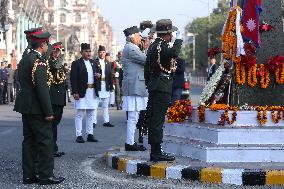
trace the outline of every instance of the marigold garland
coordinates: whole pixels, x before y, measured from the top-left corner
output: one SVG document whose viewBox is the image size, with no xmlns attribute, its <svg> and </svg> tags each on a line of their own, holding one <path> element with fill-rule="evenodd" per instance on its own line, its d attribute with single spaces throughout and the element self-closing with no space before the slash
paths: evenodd
<svg viewBox="0 0 284 189">
<path fill-rule="evenodd" d="M 262 125 L 264 125 L 267 121 L 267 112 L 268 106 L 257 106 L 256 109 L 258 113 L 257 116 L 258 122 Z"/>
<path fill-rule="evenodd" d="M 266 69 L 264 65 L 265 64 L 260 64 L 260 69 L 259 67 L 260 72 L 262 72 L 265 74 L 261 74 L 260 77 L 261 77 L 260 81 L 260 85 L 262 89 L 266 89 L 268 86 L 270 82 L 269 71 L 267 70 Z"/>
<path fill-rule="evenodd" d="M 56 73 L 55 77 L 53 81 L 53 84 L 59 84 L 63 83 L 66 79 L 66 75 L 64 71 L 65 70 L 57 70 Z"/>
<path fill-rule="evenodd" d="M 282 64 L 281 67 L 281 74 L 280 72 L 280 68 L 276 69 L 275 74 L 276 83 L 279 84 L 284 84 L 284 67 Z"/>
<path fill-rule="evenodd" d="M 198 112 L 199 122 L 204 122 L 205 120 L 205 105 L 201 105 L 199 106 L 198 107 Z"/>
<path fill-rule="evenodd" d="M 223 49 L 224 55 L 223 53 L 224 58 L 229 60 L 231 57 L 231 52 L 232 54 L 232 58 L 235 63 L 237 63 L 241 62 L 241 56 L 237 57 L 237 45 L 236 26 L 236 22 L 237 9 L 241 12 L 242 14 L 242 9 L 239 7 L 238 7 L 229 13 L 222 38 L 223 45 Z"/>
<path fill-rule="evenodd" d="M 255 87 L 258 81 L 257 80 L 257 70 L 256 72 L 257 68 L 257 65 L 253 65 L 253 66 L 249 68 L 248 72 L 248 76 L 247 80 L 249 81 L 247 81 L 249 86 L 251 87 Z"/>
<path fill-rule="evenodd" d="M 53 81 L 53 76 L 50 70 L 50 68 L 47 60 L 46 63 L 42 62 L 38 59 L 36 59 L 35 63 L 33 65 L 31 77 L 32 77 L 32 82 L 35 86 L 35 73 L 37 69 L 38 66 L 41 65 L 46 67 L 47 71 L 47 85 L 50 87 Z"/>
<path fill-rule="evenodd" d="M 245 84 L 246 74 L 245 70 L 245 66 L 241 65 L 241 63 L 236 63 L 236 83 L 240 85 L 244 85 Z"/>
<path fill-rule="evenodd" d="M 177 100 L 169 109 L 167 113 L 167 117 L 168 119 L 167 121 L 168 123 L 177 122 L 177 123 L 184 122 L 186 118 L 187 117 L 191 116 L 192 110 L 191 101 L 189 100 Z"/>
<path fill-rule="evenodd" d="M 209 109 L 213 111 L 221 110 L 225 110 L 223 115 L 222 113 L 221 116 L 219 119 L 219 124 L 223 125 L 225 124 L 225 120 L 228 124 L 232 125 L 236 120 L 238 108 L 237 106 L 230 106 L 226 104 L 213 104 L 209 106 Z M 232 110 L 233 111 L 232 116 L 232 120 L 230 120 L 229 115 L 229 110 Z"/>
</svg>

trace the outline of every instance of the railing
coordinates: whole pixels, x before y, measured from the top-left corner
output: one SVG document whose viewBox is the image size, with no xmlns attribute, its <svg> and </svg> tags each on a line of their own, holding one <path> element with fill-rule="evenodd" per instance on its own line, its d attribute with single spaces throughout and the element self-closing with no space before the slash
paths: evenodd
<svg viewBox="0 0 284 189">
<path fill-rule="evenodd" d="M 207 79 L 206 77 L 200 77 L 192 76 L 188 76 L 189 80 L 191 85 L 204 86 L 205 86 Z"/>
</svg>

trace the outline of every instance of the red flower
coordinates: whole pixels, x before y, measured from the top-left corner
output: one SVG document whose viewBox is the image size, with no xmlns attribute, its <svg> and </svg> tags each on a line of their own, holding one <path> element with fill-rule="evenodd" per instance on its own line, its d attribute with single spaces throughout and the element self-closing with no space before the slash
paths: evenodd
<svg viewBox="0 0 284 189">
<path fill-rule="evenodd" d="M 281 64 L 283 64 L 284 62 L 284 56 L 277 55 L 273 57 L 268 60 L 267 59 L 266 66 L 271 72 L 275 72 L 279 67 L 280 69 Z"/>
<path fill-rule="evenodd" d="M 244 47 L 246 54 L 246 55 L 251 56 L 255 55 L 256 51 L 256 50 L 255 46 L 251 43 L 245 43 Z"/>
<path fill-rule="evenodd" d="M 251 56 L 245 55 L 246 56 L 241 56 L 241 61 L 243 65 L 247 68 L 249 68 L 255 65 L 256 63 L 257 65 L 257 61 L 255 56 Z"/>
<path fill-rule="evenodd" d="M 208 57 L 213 58 L 217 55 L 217 54 L 222 53 L 222 49 L 218 47 L 214 47 L 209 49 L 208 50 Z"/>
<path fill-rule="evenodd" d="M 260 24 L 260 30 L 261 34 L 262 32 L 266 32 L 274 29 L 275 28 L 271 25 L 267 23 L 263 22 L 264 23 Z"/>
</svg>

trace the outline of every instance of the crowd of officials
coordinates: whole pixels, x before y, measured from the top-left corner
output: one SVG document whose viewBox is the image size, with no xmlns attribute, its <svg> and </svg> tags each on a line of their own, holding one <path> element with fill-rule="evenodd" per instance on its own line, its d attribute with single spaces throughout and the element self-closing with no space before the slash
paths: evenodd
<svg viewBox="0 0 284 189">
<path fill-rule="evenodd" d="M 140 23 L 140 27 L 134 26 L 127 28 L 123 31 L 126 38 L 126 43 L 122 52 L 118 53 L 116 61 L 112 61 L 106 48 L 101 44 L 98 48 L 97 57 L 93 59 L 90 44 L 86 43 L 81 44 L 81 57 L 73 62 L 70 70 L 67 64 L 63 64 L 63 53 L 64 49 L 61 42 L 49 44 L 50 33 L 40 28 L 33 28 L 25 32 L 28 45 L 18 65 L 18 69 L 13 71 L 9 65 L 1 64 L 1 92 L 4 104 L 15 99 L 9 90 L 16 91 L 17 95 L 15 103 L 14 110 L 22 114 L 23 130 L 24 139 L 22 145 L 22 158 L 23 180 L 24 184 L 38 183 L 42 185 L 57 184 L 63 181 L 64 177 L 55 177 L 53 173 L 54 165 L 54 157 L 60 157 L 66 154 L 59 150 L 57 144 L 57 127 L 61 121 L 66 100 L 71 101 L 70 96 L 73 95 L 75 114 L 74 118 L 76 143 L 99 142 L 93 132 L 97 126 L 97 111 L 100 103 L 102 108 L 103 127 L 115 127 L 110 121 L 109 106 L 115 104 L 117 109 L 126 111 L 127 124 L 125 146 L 125 151 L 146 151 L 145 147 L 135 141 L 135 129 L 139 128 L 139 142 L 143 139 L 142 135 L 148 134 L 150 147 L 150 161 L 174 161 L 175 157 L 164 152 L 161 147 L 163 140 L 163 126 L 167 110 L 172 101 L 180 98 L 184 77 L 185 61 L 178 57 L 182 43 L 181 34 L 168 18 L 157 21 L 155 25 L 150 21 L 144 21 Z M 83 133 L 83 118 L 86 119 L 85 129 L 86 133 Z M 175 38 L 172 36 L 176 32 Z"/>
</svg>

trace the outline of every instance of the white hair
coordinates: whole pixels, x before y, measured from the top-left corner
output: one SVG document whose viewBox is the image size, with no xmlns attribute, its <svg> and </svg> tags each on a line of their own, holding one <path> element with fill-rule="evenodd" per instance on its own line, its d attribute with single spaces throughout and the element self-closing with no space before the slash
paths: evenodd
<svg viewBox="0 0 284 189">
<path fill-rule="evenodd" d="M 126 37 L 126 41 L 129 42 L 133 43 L 133 39 L 135 35 L 136 34 L 132 34 Z"/>
</svg>

